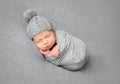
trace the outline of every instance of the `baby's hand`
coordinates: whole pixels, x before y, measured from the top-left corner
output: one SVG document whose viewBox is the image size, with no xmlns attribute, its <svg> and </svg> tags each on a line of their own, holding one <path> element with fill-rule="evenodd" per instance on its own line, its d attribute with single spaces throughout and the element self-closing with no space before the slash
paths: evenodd
<svg viewBox="0 0 120 84">
<path fill-rule="evenodd" d="M 49 50 L 41 50 L 40 48 L 40 52 L 45 55 L 52 55 L 56 57 L 59 57 L 58 46 L 57 45 L 55 46 L 54 47 L 51 51 Z"/>
<path fill-rule="evenodd" d="M 49 53 L 52 51 L 48 50 L 41 50 L 40 48 L 40 52 L 45 55 L 51 54 Z"/>
<path fill-rule="evenodd" d="M 51 51 L 51 55 L 56 56 L 54 57 L 59 57 L 58 46 L 56 45 Z"/>
</svg>

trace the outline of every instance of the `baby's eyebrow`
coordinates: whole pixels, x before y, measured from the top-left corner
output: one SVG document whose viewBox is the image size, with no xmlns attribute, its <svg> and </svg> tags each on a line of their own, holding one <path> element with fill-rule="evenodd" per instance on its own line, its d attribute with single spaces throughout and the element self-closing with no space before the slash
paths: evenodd
<svg viewBox="0 0 120 84">
<path fill-rule="evenodd" d="M 44 37 L 49 36 L 51 33 L 44 35 Z"/>
</svg>

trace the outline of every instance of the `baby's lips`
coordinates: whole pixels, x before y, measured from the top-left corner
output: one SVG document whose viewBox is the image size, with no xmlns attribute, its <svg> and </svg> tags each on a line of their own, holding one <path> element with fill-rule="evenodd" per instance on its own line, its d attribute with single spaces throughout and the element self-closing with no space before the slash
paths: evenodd
<svg viewBox="0 0 120 84">
<path fill-rule="evenodd" d="M 44 48 L 49 49 L 50 49 L 50 45 L 48 45 Z"/>
</svg>

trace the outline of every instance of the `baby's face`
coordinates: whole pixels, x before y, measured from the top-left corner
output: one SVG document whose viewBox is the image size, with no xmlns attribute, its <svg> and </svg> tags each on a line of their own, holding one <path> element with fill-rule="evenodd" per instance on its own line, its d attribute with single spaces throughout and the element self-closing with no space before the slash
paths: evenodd
<svg viewBox="0 0 120 84">
<path fill-rule="evenodd" d="M 52 31 L 44 31 L 34 36 L 33 39 L 34 44 L 41 50 L 49 50 L 55 43 L 56 38 L 55 37 L 55 33 Z"/>
</svg>

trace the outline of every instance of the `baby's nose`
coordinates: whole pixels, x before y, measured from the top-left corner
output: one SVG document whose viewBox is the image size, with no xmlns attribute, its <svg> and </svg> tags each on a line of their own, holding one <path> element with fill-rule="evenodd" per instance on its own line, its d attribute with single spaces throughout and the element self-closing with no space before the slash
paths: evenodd
<svg viewBox="0 0 120 84">
<path fill-rule="evenodd" d="M 48 40 L 44 40 L 43 42 L 44 44 L 48 44 Z"/>
</svg>

